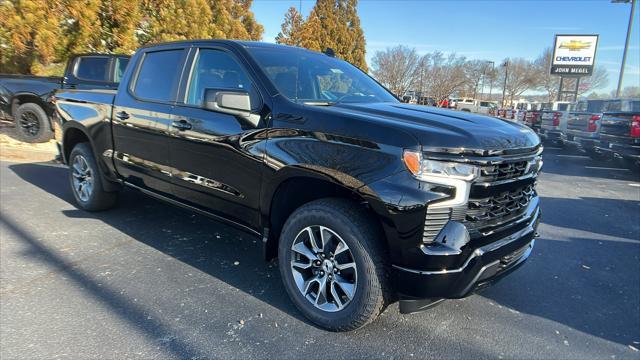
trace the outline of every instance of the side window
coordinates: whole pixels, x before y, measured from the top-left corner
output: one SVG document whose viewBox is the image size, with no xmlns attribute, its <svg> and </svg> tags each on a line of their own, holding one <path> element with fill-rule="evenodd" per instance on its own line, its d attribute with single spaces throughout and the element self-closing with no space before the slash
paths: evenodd
<svg viewBox="0 0 640 360">
<path fill-rule="evenodd" d="M 121 80 L 124 73 L 129 62 L 129 58 L 121 58 L 119 57 L 115 59 L 115 61 L 114 82 L 115 82 L 119 83 Z"/>
<path fill-rule="evenodd" d="M 75 76 L 80 79 L 92 81 L 108 82 L 109 58 L 107 57 L 96 57 L 92 56 L 90 57 L 85 57 L 79 58 L 75 70 Z"/>
<path fill-rule="evenodd" d="M 193 105 L 202 105 L 204 100 L 204 94 L 206 89 L 220 89 L 243 90 L 247 91 L 251 97 L 252 107 L 256 108 L 260 102 L 258 95 L 247 75 L 240 65 L 231 55 L 221 50 L 209 49 L 200 49 L 194 62 L 188 90 L 186 103 Z"/>
<path fill-rule="evenodd" d="M 181 71 L 180 66 L 183 54 L 183 49 L 149 52 L 145 54 L 132 90 L 135 95 L 143 99 L 161 101 L 165 102 L 172 101 L 178 79 Z"/>
</svg>

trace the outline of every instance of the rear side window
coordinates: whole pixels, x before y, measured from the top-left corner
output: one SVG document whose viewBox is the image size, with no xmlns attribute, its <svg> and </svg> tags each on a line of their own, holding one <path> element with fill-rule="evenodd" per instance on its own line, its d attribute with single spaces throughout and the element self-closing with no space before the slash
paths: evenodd
<svg viewBox="0 0 640 360">
<path fill-rule="evenodd" d="M 80 79 L 92 81 L 106 82 L 108 81 L 109 59 L 108 57 L 95 57 L 83 57 L 78 60 L 75 71 L 75 76 Z"/>
<path fill-rule="evenodd" d="M 115 82 L 119 83 L 120 82 L 123 75 L 129 62 L 129 58 L 116 58 L 115 61 L 116 61 L 114 75 L 114 82 Z"/>
<path fill-rule="evenodd" d="M 176 50 L 171 50 L 152 52 L 146 53 L 134 84 L 133 93 L 138 97 L 148 100 L 167 102 L 174 100 L 177 83 L 181 70 L 180 66 L 182 61 L 183 51 L 181 48 Z"/>
</svg>

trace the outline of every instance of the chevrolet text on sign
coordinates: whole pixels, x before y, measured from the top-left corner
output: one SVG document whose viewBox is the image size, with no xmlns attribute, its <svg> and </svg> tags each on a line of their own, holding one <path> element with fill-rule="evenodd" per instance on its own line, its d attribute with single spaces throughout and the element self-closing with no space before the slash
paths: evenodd
<svg viewBox="0 0 640 360">
<path fill-rule="evenodd" d="M 554 50 L 551 67 L 551 74 L 555 75 L 572 76 L 590 76 L 592 73 L 597 45 L 598 35 L 556 35 L 555 40 Z"/>
</svg>

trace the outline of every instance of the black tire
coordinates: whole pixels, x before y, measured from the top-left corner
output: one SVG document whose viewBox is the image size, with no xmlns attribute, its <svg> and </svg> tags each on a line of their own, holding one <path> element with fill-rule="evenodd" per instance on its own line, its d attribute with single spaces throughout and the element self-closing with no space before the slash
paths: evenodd
<svg viewBox="0 0 640 360">
<path fill-rule="evenodd" d="M 69 179 L 73 194 L 77 204 L 82 209 L 88 211 L 102 211 L 114 207 L 117 201 L 118 192 L 108 192 L 104 190 L 102 178 L 96 161 L 90 146 L 88 143 L 79 143 L 73 148 L 69 157 Z M 84 177 L 83 180 L 88 178 L 92 181 L 90 191 L 87 186 L 84 193 L 80 190 L 74 180 L 79 179 L 74 174 L 75 170 L 74 166 L 79 165 L 78 163 L 82 163 L 83 158 L 89 175 Z"/>
<path fill-rule="evenodd" d="M 388 257 L 377 225 L 360 206 L 346 199 L 328 198 L 314 201 L 300 207 L 289 217 L 285 224 L 279 240 L 279 267 L 285 288 L 296 307 L 312 322 L 325 329 L 332 331 L 349 331 L 357 329 L 375 320 L 391 300 Z M 323 226 L 335 231 L 348 246 L 356 266 L 357 279 L 353 298 L 340 310 L 332 312 L 324 311 L 314 306 L 301 292 L 295 282 L 291 262 L 293 257 L 291 248 L 296 240 L 297 235 L 310 226 Z"/>
<path fill-rule="evenodd" d="M 47 142 L 53 138 L 53 133 L 51 129 L 49 120 L 43 109 L 38 105 L 34 103 L 26 103 L 19 106 L 14 115 L 14 119 L 16 136 L 23 142 L 32 143 L 42 143 Z"/>
</svg>

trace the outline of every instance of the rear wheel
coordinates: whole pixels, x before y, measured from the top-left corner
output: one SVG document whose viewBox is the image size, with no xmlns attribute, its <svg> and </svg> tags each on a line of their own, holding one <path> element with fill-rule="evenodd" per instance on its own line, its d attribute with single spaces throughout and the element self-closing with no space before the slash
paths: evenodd
<svg viewBox="0 0 640 360">
<path fill-rule="evenodd" d="M 279 245 L 279 265 L 285 288 L 297 308 L 308 318 L 316 324 L 331 331 L 347 331 L 359 328 L 374 320 L 384 309 L 390 299 L 389 293 L 387 259 L 376 225 L 358 205 L 343 199 L 320 199 L 307 204 L 295 211 L 286 222 L 281 235 Z"/>
<path fill-rule="evenodd" d="M 115 205 L 117 200 L 117 192 L 108 192 L 104 190 L 101 176 L 92 151 L 88 143 L 79 143 L 72 149 L 69 159 L 69 178 L 73 194 L 76 201 L 80 208 L 89 211 L 97 211 L 109 209 Z"/>
<path fill-rule="evenodd" d="M 23 142 L 34 143 L 39 143 L 46 142 L 53 138 L 53 133 L 50 127 L 48 117 L 42 108 L 38 105 L 34 103 L 26 103 L 19 106 L 14 115 L 15 128 L 17 137 Z"/>
</svg>

